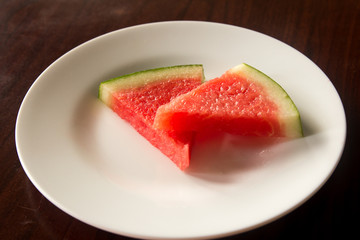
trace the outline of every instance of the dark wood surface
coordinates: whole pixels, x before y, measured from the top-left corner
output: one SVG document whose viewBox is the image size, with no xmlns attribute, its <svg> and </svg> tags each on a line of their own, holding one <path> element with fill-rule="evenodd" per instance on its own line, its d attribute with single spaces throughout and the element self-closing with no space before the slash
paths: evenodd
<svg viewBox="0 0 360 240">
<path fill-rule="evenodd" d="M 47 66 L 66 52 L 80 44 L 95 37 L 114 30 L 143 23 L 171 20 L 199 20 L 225 23 L 243 27 L 258 31 L 279 39 L 303 53 L 319 66 L 329 78 L 339 93 L 346 111 L 348 132 L 346 145 L 340 163 L 326 184 L 309 200 L 299 208 L 276 221 L 254 230 L 226 238 L 227 239 L 350 239 L 348 234 L 355 234 L 351 239 L 359 238 L 360 194 L 360 156 L 359 152 L 360 90 L 360 0 L 275 0 L 271 1 L 183 0 L 170 1 L 162 0 L 149 1 L 129 0 L 0 0 L 0 99 L 1 103 L 0 128 L 0 239 L 29 239 L 33 240 L 50 239 L 131 239 L 100 230 L 83 223 L 61 211 L 39 193 L 26 176 L 18 158 L 15 145 L 15 121 L 21 102 L 29 87 Z"/>
</svg>

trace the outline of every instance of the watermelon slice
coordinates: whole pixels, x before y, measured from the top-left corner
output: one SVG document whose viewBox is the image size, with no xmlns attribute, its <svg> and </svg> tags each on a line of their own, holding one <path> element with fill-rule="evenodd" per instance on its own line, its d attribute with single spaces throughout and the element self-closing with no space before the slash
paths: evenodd
<svg viewBox="0 0 360 240">
<path fill-rule="evenodd" d="M 99 99 L 101 100 L 122 118 L 127 121 L 143 136 L 154 146 L 167 156 L 182 170 L 188 167 L 189 163 L 191 144 L 193 137 L 193 133 L 185 132 L 179 132 L 172 130 L 160 130 L 152 128 L 156 112 L 158 107 L 169 102 L 176 97 L 189 91 L 200 85 L 203 81 L 204 77 L 202 65 L 182 65 L 177 66 L 153 69 L 130 74 L 106 81 L 101 83 L 99 87 Z"/>
<path fill-rule="evenodd" d="M 154 128 L 178 131 L 223 131 L 228 133 L 246 136 L 281 137 L 300 137 L 303 135 L 299 112 L 293 102 L 283 88 L 269 77 L 256 69 L 246 64 L 241 64 L 229 70 L 220 77 L 206 82 L 195 89 L 185 94 L 158 108 L 154 124 Z"/>
</svg>

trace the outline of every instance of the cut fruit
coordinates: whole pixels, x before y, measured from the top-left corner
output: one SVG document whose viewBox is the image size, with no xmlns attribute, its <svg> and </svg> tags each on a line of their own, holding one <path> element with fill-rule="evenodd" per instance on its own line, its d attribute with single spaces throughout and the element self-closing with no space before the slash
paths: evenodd
<svg viewBox="0 0 360 240">
<path fill-rule="evenodd" d="M 190 156 L 191 144 L 193 137 L 193 133 L 185 132 L 179 132 L 171 130 L 160 130 L 152 128 L 156 112 L 160 106 L 169 102 L 173 99 L 197 87 L 203 82 L 204 78 L 203 69 L 202 65 L 182 65 L 177 66 L 153 69 L 126 75 L 103 82 L 99 85 L 99 98 L 123 119 L 127 121 L 143 136 L 154 146 L 167 156 L 182 170 L 188 167 Z"/>
<path fill-rule="evenodd" d="M 232 134 L 236 134 L 245 136 L 284 137 L 300 137 L 303 135 L 300 117 L 299 113 L 295 105 L 283 88 L 268 76 L 254 68 L 246 64 L 241 64 L 229 70 L 220 77 L 208 81 L 191 91 L 176 98 L 170 102 L 158 108 L 154 124 L 154 128 L 176 131 L 223 131 Z"/>
</svg>

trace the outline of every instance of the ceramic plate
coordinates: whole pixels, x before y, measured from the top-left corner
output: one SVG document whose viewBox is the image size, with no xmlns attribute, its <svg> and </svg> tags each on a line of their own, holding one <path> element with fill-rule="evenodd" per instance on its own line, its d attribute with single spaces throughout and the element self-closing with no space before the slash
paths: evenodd
<svg viewBox="0 0 360 240">
<path fill-rule="evenodd" d="M 346 124 L 343 106 L 335 89 L 327 77 L 313 62 L 291 47 L 271 37 L 243 28 L 222 24 L 203 22 L 180 21 L 147 24 L 123 29 L 100 36 L 77 47 L 58 59 L 39 76 L 26 95 L 19 111 L 16 127 L 16 145 L 21 163 L 31 181 L 48 200 L 70 215 L 92 226 L 118 234 L 139 238 L 168 239 L 205 238 L 225 236 L 255 228 L 280 217 L 302 204 L 320 188 L 335 169 L 343 150 L 346 132 Z M 97 99 L 97 89 L 100 82 L 120 75 L 151 68 L 183 64 L 204 64 L 206 80 L 220 75 L 228 69 L 243 62 L 247 63 L 261 70 L 274 79 L 287 91 L 299 109 L 302 118 L 305 137 L 291 141 L 255 139 L 243 139 L 230 136 L 225 136 L 195 143 L 190 170 L 182 173 L 176 166 Z"/>
</svg>

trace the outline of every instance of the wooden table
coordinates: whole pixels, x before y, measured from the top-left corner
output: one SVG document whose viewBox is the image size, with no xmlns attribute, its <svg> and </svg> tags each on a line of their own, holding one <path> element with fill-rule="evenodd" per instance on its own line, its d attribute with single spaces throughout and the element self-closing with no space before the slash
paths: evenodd
<svg viewBox="0 0 360 240">
<path fill-rule="evenodd" d="M 330 79 L 337 90 L 343 102 L 346 113 L 348 134 L 345 149 L 338 167 L 325 185 L 309 200 L 299 208 L 276 221 L 259 228 L 227 239 L 295 239 L 346 239 L 345 234 L 354 233 L 353 239 L 360 235 L 358 230 L 360 210 L 360 156 L 359 152 L 360 90 L 360 0 L 275 0 L 271 1 L 185 0 L 172 1 L 158 0 L 147 1 L 143 0 L 75 0 L 71 1 L 53 0 L 0 0 L 0 99 L 1 103 L 0 134 L 0 239 L 125 239 L 129 238 L 102 231 L 83 223 L 61 211 L 39 193 L 27 177 L 21 165 L 16 152 L 14 131 L 17 112 L 24 96 L 31 85 L 43 70 L 63 54 L 80 44 L 95 37 L 111 31 L 134 25 L 152 22 L 172 20 L 198 20 L 225 23 L 243 27 L 258 31 L 278 39 L 297 49 L 318 65 Z"/>
</svg>

